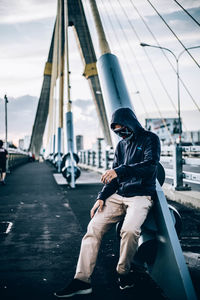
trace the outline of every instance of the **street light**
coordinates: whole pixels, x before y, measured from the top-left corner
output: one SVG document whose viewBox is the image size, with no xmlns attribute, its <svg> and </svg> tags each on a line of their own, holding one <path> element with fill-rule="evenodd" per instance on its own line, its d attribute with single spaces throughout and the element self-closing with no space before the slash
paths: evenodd
<svg viewBox="0 0 200 300">
<path fill-rule="evenodd" d="M 200 48 L 200 46 L 195 46 L 187 48 L 180 52 L 178 56 L 175 55 L 173 51 L 167 48 L 161 46 L 151 45 L 146 43 L 142 43 L 141 41 L 140 45 L 143 47 L 152 47 L 162 49 L 167 51 L 171 53 L 174 57 L 176 61 L 176 65 L 177 83 L 177 88 L 178 106 L 178 114 L 179 132 L 179 144 L 181 144 L 182 125 L 181 123 L 180 106 L 180 88 L 179 65 L 179 60 L 183 53 L 188 50 L 198 48 Z"/>
<path fill-rule="evenodd" d="M 7 150 L 7 106 L 8 100 L 6 95 L 4 96 L 5 102 L 5 147 Z"/>
</svg>

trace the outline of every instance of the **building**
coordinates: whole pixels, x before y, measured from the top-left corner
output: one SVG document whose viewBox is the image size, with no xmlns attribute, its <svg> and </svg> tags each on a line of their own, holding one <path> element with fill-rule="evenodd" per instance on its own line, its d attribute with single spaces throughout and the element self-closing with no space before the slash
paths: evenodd
<svg viewBox="0 0 200 300">
<path fill-rule="evenodd" d="M 31 137 L 32 136 L 26 135 L 24 138 L 24 148 L 22 149 L 26 150 L 30 149 L 29 148 Z"/>
<path fill-rule="evenodd" d="M 172 142 L 178 142 L 179 133 L 178 118 L 163 118 L 165 119 L 157 118 L 148 118 L 150 119 L 145 119 L 145 125 L 146 129 L 151 131 L 157 134 L 164 145 L 165 144 L 172 144 Z M 199 130 L 197 131 L 188 131 L 182 132 L 181 137 L 182 143 L 193 144 L 200 144 L 200 132 Z"/>
<path fill-rule="evenodd" d="M 23 139 L 19 139 L 18 145 L 19 149 L 27 151 L 29 148 L 31 137 L 32 136 L 26 135 Z"/>
<path fill-rule="evenodd" d="M 146 129 L 151 131 L 157 134 L 162 142 L 168 144 L 170 144 L 178 138 L 179 134 L 178 119 L 176 118 L 163 118 L 165 119 L 157 118 L 152 118 L 148 119 L 145 119 L 145 125 Z"/>
<path fill-rule="evenodd" d="M 18 145 L 19 149 L 23 150 L 24 148 L 24 139 L 19 139 Z"/>
</svg>

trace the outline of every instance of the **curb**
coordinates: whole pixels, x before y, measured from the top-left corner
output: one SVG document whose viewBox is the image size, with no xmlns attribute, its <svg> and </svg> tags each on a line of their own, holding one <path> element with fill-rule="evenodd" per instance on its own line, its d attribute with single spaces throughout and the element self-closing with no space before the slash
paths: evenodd
<svg viewBox="0 0 200 300">
<path fill-rule="evenodd" d="M 187 205 L 191 207 L 191 206 L 195 208 L 200 209 L 200 192 L 196 191 L 178 191 L 174 190 L 173 186 L 169 184 L 165 183 L 162 188 L 166 197 L 170 200 L 179 202 L 179 203 Z"/>
</svg>

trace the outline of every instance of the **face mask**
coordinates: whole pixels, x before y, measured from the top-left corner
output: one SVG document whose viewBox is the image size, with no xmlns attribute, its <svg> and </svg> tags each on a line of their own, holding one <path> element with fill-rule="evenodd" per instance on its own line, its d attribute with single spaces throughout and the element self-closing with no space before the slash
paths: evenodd
<svg viewBox="0 0 200 300">
<path fill-rule="evenodd" d="M 120 128 L 114 129 L 114 132 L 119 136 L 125 139 L 126 138 L 130 137 L 131 136 L 133 132 L 129 129 L 127 127 L 124 127 Z"/>
</svg>

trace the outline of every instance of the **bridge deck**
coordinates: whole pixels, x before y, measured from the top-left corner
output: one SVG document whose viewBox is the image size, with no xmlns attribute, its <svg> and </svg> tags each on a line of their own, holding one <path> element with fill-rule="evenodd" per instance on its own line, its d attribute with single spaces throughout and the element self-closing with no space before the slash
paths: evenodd
<svg viewBox="0 0 200 300">
<path fill-rule="evenodd" d="M 57 185 L 53 175 L 55 169 L 48 163 L 29 163 L 17 169 L 8 177 L 7 186 L 0 186 L 0 222 L 5 221 L 12 222 L 13 224 L 9 233 L 0 235 L 1 246 L 0 265 L 0 298 L 5 300 L 12 299 L 46 299 L 50 300 L 56 298 L 51 294 L 56 290 L 62 288 L 73 276 L 79 252 L 80 242 L 89 221 L 89 211 L 100 188 L 98 181 L 98 175 L 94 176 L 84 172 L 77 185 L 77 189 L 72 190 L 65 185 Z M 82 296 L 82 299 L 144 299 L 150 296 L 155 299 L 163 299 L 158 288 L 148 277 L 143 276 L 136 288 L 121 293 L 116 284 L 115 266 L 117 259 L 115 234 L 114 229 L 104 236 L 95 272 L 93 276 L 94 293 L 90 296 Z M 194 284 L 200 276 L 195 273 Z"/>
</svg>

